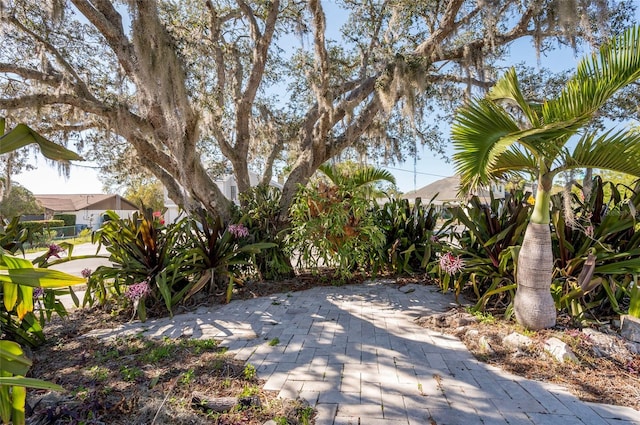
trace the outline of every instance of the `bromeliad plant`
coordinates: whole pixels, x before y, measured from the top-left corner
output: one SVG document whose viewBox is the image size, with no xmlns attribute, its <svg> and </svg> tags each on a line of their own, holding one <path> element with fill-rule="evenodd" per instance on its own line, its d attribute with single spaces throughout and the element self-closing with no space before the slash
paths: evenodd
<svg viewBox="0 0 640 425">
<path fill-rule="evenodd" d="M 565 309 L 576 322 L 600 319 L 627 312 L 636 316 L 640 315 L 640 294 L 636 283 L 640 268 L 640 235 L 636 218 L 640 203 L 640 194 L 625 187 L 622 192 L 613 183 L 603 182 L 597 175 L 592 182 L 590 191 L 586 191 L 578 184 L 579 194 L 573 193 L 564 194 L 571 197 L 571 210 L 567 211 L 567 207 L 561 194 L 552 196 L 553 249 L 556 260 L 552 291 L 557 309 Z"/>
<path fill-rule="evenodd" d="M 136 212 L 129 218 L 121 218 L 113 211 L 105 212 L 108 219 L 93 237 L 93 241 L 105 246 L 110 255 L 110 260 L 114 267 L 100 266 L 90 276 L 88 288 L 90 293 L 97 297 L 100 303 L 104 304 L 111 293 L 124 297 L 133 293 L 127 289 L 133 285 L 148 285 L 148 290 L 142 296 L 126 297 L 135 305 L 138 316 L 141 320 L 146 320 L 147 307 L 158 307 L 163 302 L 169 314 L 180 299 L 177 295 L 189 284 L 187 279 L 191 272 L 185 266 L 185 250 L 181 248 L 185 242 L 187 224 L 184 220 L 166 227 L 151 210 Z"/>
<path fill-rule="evenodd" d="M 396 273 L 405 273 L 409 274 L 425 270 L 429 263 L 436 259 L 438 243 L 438 235 L 435 229 L 439 215 L 434 205 L 430 202 L 426 205 L 422 205 L 422 200 L 418 197 L 412 205 L 407 199 L 394 199 L 387 202 L 376 212 L 376 224 L 383 230 L 385 237 L 382 259 L 384 264 Z"/>
<path fill-rule="evenodd" d="M 254 266 L 252 260 L 264 250 L 273 249 L 276 245 L 275 243 L 263 242 L 251 243 L 249 229 L 241 222 L 225 226 L 219 216 L 214 216 L 204 211 L 200 211 L 198 217 L 189 219 L 192 237 L 184 251 L 189 261 L 187 265 L 195 276 L 195 280 L 183 291 L 185 300 L 206 289 L 207 294 L 225 295 L 226 302 L 230 302 L 234 287 L 243 284 L 243 276 L 250 273 Z"/>
<path fill-rule="evenodd" d="M 550 204 L 553 181 L 557 173 L 580 168 L 599 168 L 640 176 L 640 134 L 632 132 L 599 132 L 586 130 L 594 115 L 617 91 L 640 79 L 640 27 L 635 26 L 600 48 L 599 53 L 582 60 L 575 74 L 557 97 L 538 103 L 525 99 L 514 69 L 509 70 L 497 83 L 484 99 L 477 99 L 460 109 L 451 130 L 455 149 L 454 160 L 461 179 L 462 192 L 514 173 L 528 173 L 537 177 L 538 182 L 535 204 L 519 255 L 517 275 L 518 286 L 514 304 L 516 319 L 527 328 L 538 329 L 554 326 L 556 319 L 556 311 L 550 288 L 553 271 L 553 257 L 550 228 Z M 572 136 L 578 136 L 575 148 L 571 151 L 567 145 Z"/>
<path fill-rule="evenodd" d="M 466 204 L 450 208 L 453 217 L 443 225 L 446 233 L 453 235 L 457 243 L 456 254 L 464 258 L 464 266 L 454 283 L 453 289 L 457 295 L 463 290 L 463 286 L 470 284 L 477 299 L 476 309 L 484 309 L 491 299 L 492 306 L 508 306 L 512 301 L 515 288 L 515 258 L 523 239 L 532 207 L 527 201 L 531 194 L 521 191 L 513 191 L 503 199 L 496 199 L 490 191 L 488 203 L 483 202 L 478 196 L 472 196 Z M 430 271 L 435 275 L 442 274 L 439 263 Z M 451 279 L 446 274 L 439 279 Z"/>
</svg>

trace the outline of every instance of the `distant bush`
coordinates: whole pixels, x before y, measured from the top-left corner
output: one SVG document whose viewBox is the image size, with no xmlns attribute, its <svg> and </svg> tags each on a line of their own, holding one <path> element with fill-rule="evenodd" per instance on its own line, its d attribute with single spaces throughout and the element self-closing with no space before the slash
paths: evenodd
<svg viewBox="0 0 640 425">
<path fill-rule="evenodd" d="M 75 226 L 76 224 L 76 216 L 73 214 L 55 214 L 53 217 L 54 220 L 63 220 L 64 222 L 64 226 Z"/>
<path fill-rule="evenodd" d="M 44 231 L 54 227 L 63 227 L 66 223 L 62 220 L 55 219 L 53 220 L 25 221 L 19 223 L 21 229 L 26 229 L 29 233 L 33 234 L 38 233 L 43 233 Z"/>
</svg>

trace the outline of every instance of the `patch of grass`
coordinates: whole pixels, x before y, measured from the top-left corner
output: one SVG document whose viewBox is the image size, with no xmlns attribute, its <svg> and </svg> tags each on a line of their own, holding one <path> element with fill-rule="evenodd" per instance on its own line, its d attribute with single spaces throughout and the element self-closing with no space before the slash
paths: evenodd
<svg viewBox="0 0 640 425">
<path fill-rule="evenodd" d="M 496 318 L 490 313 L 471 309 L 467 309 L 468 312 L 476 317 L 480 323 L 485 324 L 492 324 L 496 322 Z"/>
<path fill-rule="evenodd" d="M 110 370 L 106 368 L 101 366 L 95 365 L 88 369 L 89 374 L 92 378 L 98 382 L 102 382 L 106 380 L 108 378 Z"/>
<path fill-rule="evenodd" d="M 150 346 L 150 350 L 143 354 L 142 359 L 145 363 L 156 363 L 162 360 L 170 357 L 175 351 L 175 347 L 172 342 L 167 341 L 163 341 L 161 345 L 151 348 Z"/>
<path fill-rule="evenodd" d="M 280 342 L 279 338 L 276 337 L 269 341 L 268 345 L 271 346 L 275 346 L 279 344 Z"/>
<path fill-rule="evenodd" d="M 260 394 L 260 387 L 256 385 L 245 385 L 245 386 L 242 391 L 238 396 L 240 398 L 245 398 L 255 396 Z"/>
<path fill-rule="evenodd" d="M 139 368 L 137 367 L 121 366 L 120 371 L 121 375 L 124 381 L 131 382 L 135 381 L 135 380 L 143 375 L 143 371 Z"/>
<path fill-rule="evenodd" d="M 301 421 L 302 425 L 308 425 L 310 424 L 314 414 L 314 409 L 309 406 L 301 408 L 298 412 L 299 420 Z"/>
<path fill-rule="evenodd" d="M 190 383 L 193 381 L 194 377 L 194 369 L 189 369 L 188 371 L 184 373 L 180 379 L 180 382 L 185 385 Z"/>
<path fill-rule="evenodd" d="M 250 380 L 254 379 L 256 377 L 257 373 L 255 366 L 254 366 L 249 363 L 244 367 L 243 373 L 243 377 L 244 375 L 245 379 Z"/>
<path fill-rule="evenodd" d="M 214 350 L 218 348 L 219 342 L 215 340 L 211 339 L 196 340 L 194 339 L 185 339 L 187 348 L 193 348 L 195 353 L 198 354 L 205 351 L 210 351 Z"/>
</svg>

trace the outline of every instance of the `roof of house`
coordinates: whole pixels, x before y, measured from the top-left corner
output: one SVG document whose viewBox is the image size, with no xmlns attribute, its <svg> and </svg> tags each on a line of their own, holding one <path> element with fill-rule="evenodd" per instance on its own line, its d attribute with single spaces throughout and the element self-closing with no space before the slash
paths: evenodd
<svg viewBox="0 0 640 425">
<path fill-rule="evenodd" d="M 65 212 L 78 211 L 86 209 L 97 210 L 106 210 L 110 209 L 117 210 L 138 210 L 137 206 L 119 195 L 109 194 L 54 194 L 50 195 L 34 195 L 40 204 L 46 209 L 56 212 Z"/>
<path fill-rule="evenodd" d="M 411 199 L 422 198 L 423 201 L 428 201 L 435 197 L 435 200 L 441 202 L 456 202 L 462 199 L 458 194 L 460 183 L 460 177 L 455 175 L 438 180 L 415 191 L 408 192 L 403 195 L 403 199 Z M 488 196 L 488 190 L 480 189 L 477 194 L 481 197 L 485 197 Z"/>
<path fill-rule="evenodd" d="M 412 199 L 421 198 L 425 201 L 430 200 L 437 195 L 436 200 L 444 202 L 451 201 L 458 201 L 458 190 L 460 183 L 459 176 L 451 176 L 436 181 L 421 188 L 414 191 L 408 192 L 403 195 L 403 199 Z"/>
</svg>

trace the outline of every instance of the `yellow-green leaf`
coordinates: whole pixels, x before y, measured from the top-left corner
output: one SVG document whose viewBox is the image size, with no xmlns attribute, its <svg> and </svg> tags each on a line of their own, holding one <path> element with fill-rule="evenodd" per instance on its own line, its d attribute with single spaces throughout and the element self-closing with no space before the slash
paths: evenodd
<svg viewBox="0 0 640 425">
<path fill-rule="evenodd" d="M 18 295 L 18 286 L 10 281 L 8 282 L 5 281 L 3 287 L 3 296 L 4 306 L 7 311 L 12 311 L 17 301 Z"/>
</svg>

